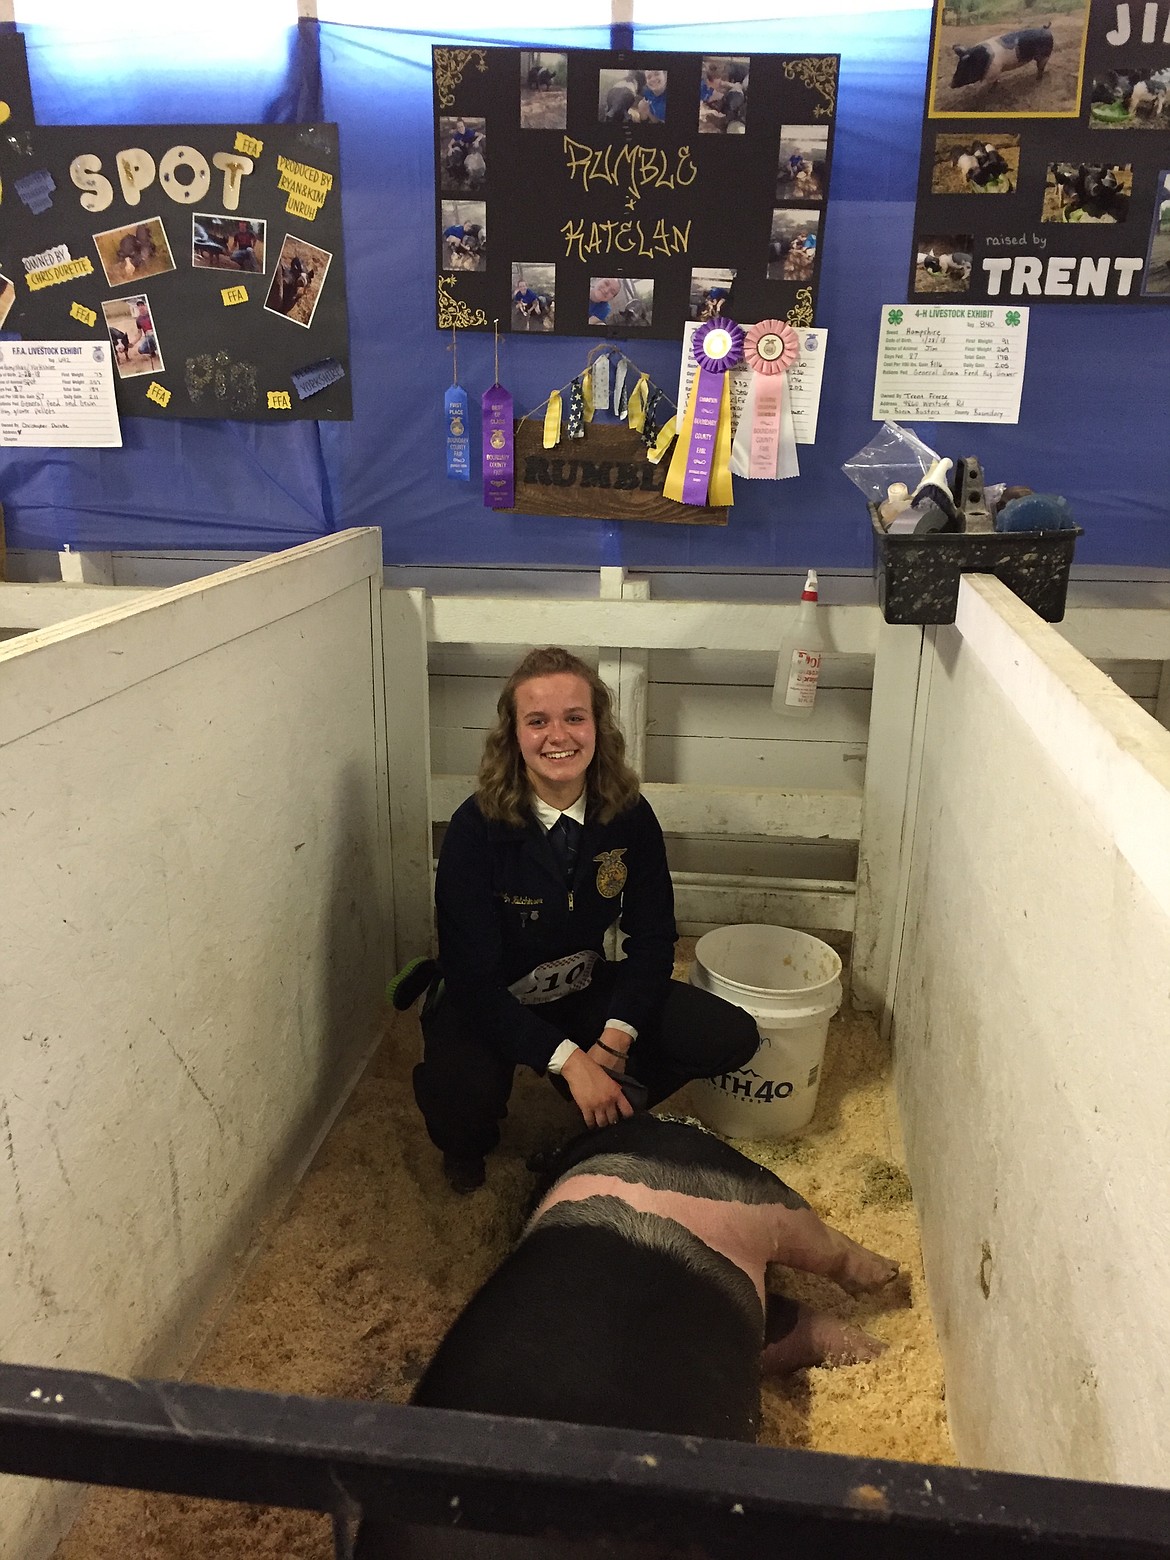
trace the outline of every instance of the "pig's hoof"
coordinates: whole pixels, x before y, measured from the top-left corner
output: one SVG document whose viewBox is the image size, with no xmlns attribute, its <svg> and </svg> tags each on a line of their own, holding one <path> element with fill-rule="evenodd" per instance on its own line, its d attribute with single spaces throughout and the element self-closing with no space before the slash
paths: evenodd
<svg viewBox="0 0 1170 1560">
<path fill-rule="evenodd" d="M 797 1307 L 797 1318 L 794 1326 L 783 1338 L 766 1346 L 760 1360 L 764 1375 L 780 1375 L 811 1366 L 837 1366 L 873 1360 L 885 1351 L 886 1345 L 879 1339 L 826 1313 L 815 1311 L 802 1304 Z"/>
<path fill-rule="evenodd" d="M 894 1284 L 899 1274 L 899 1265 L 895 1260 L 882 1256 L 850 1241 L 850 1248 L 838 1274 L 834 1275 L 841 1288 L 853 1296 L 876 1293 Z"/>
</svg>

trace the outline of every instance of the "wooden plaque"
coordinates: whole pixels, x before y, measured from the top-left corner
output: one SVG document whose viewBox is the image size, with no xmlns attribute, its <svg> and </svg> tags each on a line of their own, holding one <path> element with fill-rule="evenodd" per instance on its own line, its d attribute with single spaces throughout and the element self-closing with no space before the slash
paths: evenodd
<svg viewBox="0 0 1170 1560">
<path fill-rule="evenodd" d="M 626 425 L 588 424 L 583 439 L 570 439 L 564 433 L 558 446 L 546 450 L 543 446 L 543 418 L 537 417 L 515 423 L 515 503 L 511 512 L 591 519 L 647 521 L 671 524 L 727 525 L 727 508 L 685 505 L 664 497 L 662 491 L 672 455 L 666 455 L 657 466 L 649 462 L 641 436 Z"/>
</svg>

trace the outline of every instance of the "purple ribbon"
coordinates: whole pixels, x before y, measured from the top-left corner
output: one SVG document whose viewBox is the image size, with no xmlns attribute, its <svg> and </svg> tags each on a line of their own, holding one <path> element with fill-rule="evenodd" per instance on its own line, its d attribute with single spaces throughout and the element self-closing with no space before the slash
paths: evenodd
<svg viewBox="0 0 1170 1560">
<path fill-rule="evenodd" d="M 482 436 L 484 505 L 492 509 L 513 508 L 514 500 L 513 401 L 511 394 L 499 384 L 494 384 L 482 396 Z"/>
<path fill-rule="evenodd" d="M 723 396 L 724 374 L 743 359 L 744 330 L 731 319 L 718 317 L 702 325 L 693 337 L 692 348 L 699 370 L 693 393 L 695 399 L 682 490 L 682 501 L 688 504 L 705 505 L 716 447 L 716 436 Z"/>
</svg>

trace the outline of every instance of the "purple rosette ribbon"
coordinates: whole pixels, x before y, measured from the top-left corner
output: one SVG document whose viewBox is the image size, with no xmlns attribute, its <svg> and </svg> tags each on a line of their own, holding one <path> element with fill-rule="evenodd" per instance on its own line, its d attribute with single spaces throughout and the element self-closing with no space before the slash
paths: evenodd
<svg viewBox="0 0 1170 1560">
<path fill-rule="evenodd" d="M 738 323 L 727 317 L 720 316 L 706 322 L 695 332 L 692 342 L 692 352 L 702 372 L 721 374 L 738 365 L 744 355 L 745 331 Z"/>
<path fill-rule="evenodd" d="M 724 394 L 726 373 L 743 359 L 745 331 L 731 318 L 717 317 L 702 325 L 694 334 L 691 348 L 699 370 L 691 393 L 693 406 L 681 496 L 684 503 L 703 506 L 707 501 L 708 490 L 717 452 L 717 433 Z"/>
</svg>

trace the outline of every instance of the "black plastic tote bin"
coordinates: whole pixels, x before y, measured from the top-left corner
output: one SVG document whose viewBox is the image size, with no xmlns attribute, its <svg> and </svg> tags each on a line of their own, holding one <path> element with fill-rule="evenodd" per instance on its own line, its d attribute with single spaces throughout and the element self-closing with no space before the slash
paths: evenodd
<svg viewBox="0 0 1170 1560">
<path fill-rule="evenodd" d="M 881 525 L 874 506 L 870 506 L 874 553 L 874 570 L 879 605 L 887 623 L 921 625 L 952 623 L 955 619 L 960 577 L 968 571 L 995 575 L 1045 621 L 1060 622 L 1064 615 L 1069 576 L 1077 537 L 1083 534 L 1082 527 L 1040 532 L 978 533 L 888 534 Z"/>
</svg>

